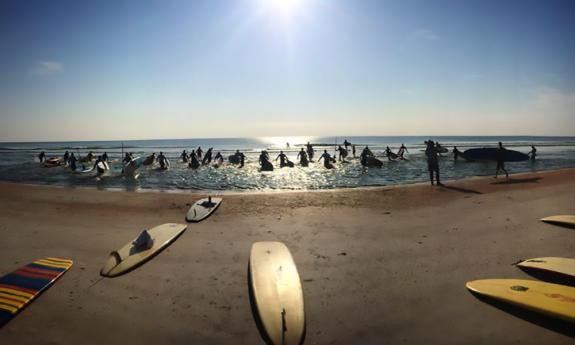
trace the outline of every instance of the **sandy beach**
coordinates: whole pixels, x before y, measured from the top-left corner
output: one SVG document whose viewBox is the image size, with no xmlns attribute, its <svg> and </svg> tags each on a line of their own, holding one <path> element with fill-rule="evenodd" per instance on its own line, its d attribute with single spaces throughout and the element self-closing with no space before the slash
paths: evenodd
<svg viewBox="0 0 575 345">
<path fill-rule="evenodd" d="M 465 287 L 466 281 L 485 278 L 510 278 L 533 279 L 511 264 L 520 259 L 545 256 L 572 257 L 575 252 L 575 231 L 542 223 L 538 218 L 558 214 L 575 214 L 575 169 L 514 175 L 509 181 L 487 177 L 448 182 L 445 187 L 433 187 L 426 184 L 379 188 L 313 192 L 225 194 L 223 204 L 213 216 L 203 222 L 189 225 L 187 231 L 169 248 L 139 269 L 115 279 L 100 279 L 99 272 L 109 252 L 125 244 L 143 229 L 167 222 L 182 222 L 190 203 L 204 195 L 191 193 L 125 192 L 0 183 L 0 274 L 6 274 L 36 259 L 50 256 L 74 259 L 75 265 L 51 288 L 0 330 L 0 344 L 263 344 L 252 315 L 247 286 L 247 267 L 251 243 L 262 240 L 281 240 L 291 249 L 303 284 L 307 325 L 306 344 L 573 344 L 573 338 L 568 333 L 507 313 L 472 296 Z"/>
</svg>

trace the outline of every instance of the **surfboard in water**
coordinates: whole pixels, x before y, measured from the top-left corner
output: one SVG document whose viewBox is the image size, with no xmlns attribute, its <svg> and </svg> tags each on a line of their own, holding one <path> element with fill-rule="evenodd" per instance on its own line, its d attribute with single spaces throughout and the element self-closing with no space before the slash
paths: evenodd
<svg viewBox="0 0 575 345">
<path fill-rule="evenodd" d="M 467 282 L 466 287 L 472 292 L 526 309 L 570 322 L 575 322 L 575 288 L 567 286 L 531 280 L 507 279 L 488 279 Z"/>
<path fill-rule="evenodd" d="M 303 339 L 305 328 L 305 322 L 304 301 L 302 287 L 298 272 L 289 250 L 282 242 L 257 242 L 252 245 L 249 264 L 250 278 L 250 286 L 259 318 L 269 340 L 275 345 L 299 345 Z"/>
<path fill-rule="evenodd" d="M 10 321 L 21 310 L 47 289 L 69 269 L 73 264 L 73 260 L 51 257 L 38 260 L 0 278 L 0 327 Z"/>
</svg>

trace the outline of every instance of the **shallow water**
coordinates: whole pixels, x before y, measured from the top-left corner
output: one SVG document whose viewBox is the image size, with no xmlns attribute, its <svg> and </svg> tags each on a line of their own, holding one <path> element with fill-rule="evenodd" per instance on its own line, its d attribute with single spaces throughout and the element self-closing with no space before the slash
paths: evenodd
<svg viewBox="0 0 575 345">
<path fill-rule="evenodd" d="M 324 148 L 333 155 L 335 142 L 342 144 L 343 138 L 292 137 L 288 138 L 164 140 L 85 142 L 13 143 L 0 143 L 0 180 L 42 184 L 73 186 L 95 186 L 100 188 L 180 190 L 291 190 L 324 189 L 401 184 L 427 181 L 428 177 L 423 141 L 429 139 L 438 141 L 451 150 L 455 144 L 461 151 L 469 148 L 495 146 L 500 139 L 507 148 L 527 153 L 531 144 L 537 145 L 538 153 L 537 160 L 533 162 L 506 163 L 507 170 L 512 173 L 575 167 L 575 137 L 350 137 L 344 138 L 357 145 L 357 155 L 366 144 L 384 163 L 383 168 L 363 168 L 357 159 L 350 158 L 348 164 L 337 164 L 334 170 L 325 169 L 321 163 L 311 163 L 309 167 L 279 168 L 279 163 L 275 162 L 276 169 L 272 172 L 260 172 L 257 160 L 260 150 L 267 149 L 273 160 L 282 148 L 294 163 L 297 153 L 305 142 L 311 141 L 316 150 L 316 160 Z M 83 156 L 89 151 L 100 154 L 106 151 L 112 160 L 112 169 L 101 179 L 96 179 L 93 173 L 85 174 L 75 174 L 63 167 L 43 168 L 35 158 L 42 149 L 49 157 L 62 155 L 66 149 Z M 183 148 L 188 151 L 199 146 L 204 150 L 214 146 L 214 156 L 219 150 L 226 158 L 238 148 L 247 155 L 246 166 L 241 169 L 234 165 L 226 164 L 218 168 L 211 166 L 203 166 L 196 170 L 190 169 L 178 159 Z M 159 171 L 153 167 L 141 167 L 138 179 L 124 178 L 120 173 L 122 152 L 132 152 L 137 156 L 146 156 L 152 152 L 164 152 L 171 162 L 171 168 L 166 171 Z M 494 162 L 476 162 L 454 161 L 450 152 L 440 159 L 441 178 L 445 180 L 493 174 L 495 167 Z M 406 156 L 408 160 L 391 162 L 382 157 L 384 148 L 389 145 L 395 153 L 402 142 L 406 145 L 409 152 Z M 285 147 L 288 140 L 291 148 Z"/>
</svg>

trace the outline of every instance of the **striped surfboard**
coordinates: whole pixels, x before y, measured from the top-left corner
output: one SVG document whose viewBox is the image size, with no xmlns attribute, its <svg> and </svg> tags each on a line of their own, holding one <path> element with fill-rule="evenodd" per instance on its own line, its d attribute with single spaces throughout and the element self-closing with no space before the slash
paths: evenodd
<svg viewBox="0 0 575 345">
<path fill-rule="evenodd" d="M 17 313 L 31 302 L 40 294 L 54 283 L 59 278 L 73 265 L 73 261 L 68 259 L 54 258 L 44 258 L 22 267 L 15 271 L 0 278 L 0 328 L 13 318 Z"/>
</svg>

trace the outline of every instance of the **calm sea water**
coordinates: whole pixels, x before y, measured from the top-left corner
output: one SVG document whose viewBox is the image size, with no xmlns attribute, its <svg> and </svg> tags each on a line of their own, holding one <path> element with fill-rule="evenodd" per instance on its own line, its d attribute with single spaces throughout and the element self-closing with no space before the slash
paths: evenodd
<svg viewBox="0 0 575 345">
<path fill-rule="evenodd" d="M 575 167 L 575 137 L 411 137 L 298 137 L 239 139 L 197 139 L 122 141 L 12 143 L 0 143 L 0 180 L 42 184 L 73 186 L 92 186 L 100 188 L 180 190 L 291 190 L 324 189 L 404 184 L 424 181 L 428 179 L 423 141 L 429 139 L 437 141 L 451 150 L 455 144 L 461 151 L 470 148 L 495 146 L 498 141 L 503 141 L 507 148 L 528 153 L 532 144 L 538 148 L 538 154 L 536 162 L 506 163 L 509 172 L 524 172 Z M 296 163 L 297 152 L 309 140 L 316 148 L 316 160 L 325 148 L 333 156 L 335 143 L 342 144 L 344 138 L 356 145 L 358 155 L 366 144 L 384 163 L 383 168 L 363 168 L 357 159 L 351 159 L 349 164 L 337 164 L 336 169 L 326 170 L 321 163 L 313 163 L 308 167 L 280 168 L 277 161 L 274 172 L 259 172 L 258 153 L 265 148 L 274 159 L 281 149 Z M 97 155 L 107 151 L 112 160 L 112 170 L 99 180 L 92 174 L 75 174 L 63 167 L 45 168 L 35 159 L 40 151 L 45 151 L 48 157 L 62 156 L 66 149 L 82 156 L 92 151 Z M 246 166 L 242 168 L 225 163 L 222 167 L 203 166 L 196 170 L 190 169 L 178 159 L 180 154 L 185 148 L 188 152 L 199 146 L 205 151 L 210 147 L 214 147 L 214 156 L 219 150 L 226 158 L 238 149 L 247 154 Z M 120 173 L 122 152 L 131 152 L 136 156 L 145 156 L 162 151 L 171 160 L 171 169 L 162 172 L 152 167 L 141 167 L 139 179 L 124 178 Z M 440 159 L 440 168 L 443 180 L 456 179 L 472 176 L 490 175 L 494 173 L 495 165 L 489 162 L 466 162 L 462 160 L 455 162 L 450 152 Z M 409 152 L 406 161 L 388 162 L 383 156 L 383 150 L 389 145 L 395 153 L 401 144 L 405 144 Z"/>
</svg>

